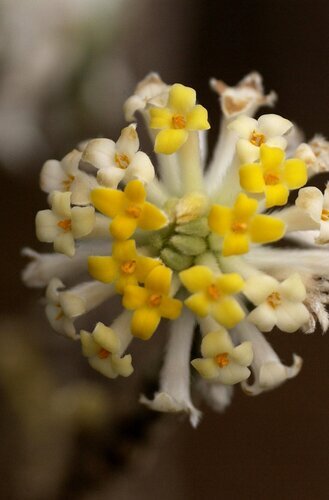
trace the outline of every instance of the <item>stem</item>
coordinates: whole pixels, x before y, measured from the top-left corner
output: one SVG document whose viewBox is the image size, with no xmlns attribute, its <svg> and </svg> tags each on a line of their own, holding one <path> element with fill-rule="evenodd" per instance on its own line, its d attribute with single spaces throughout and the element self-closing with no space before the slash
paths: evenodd
<svg viewBox="0 0 329 500">
<path fill-rule="evenodd" d="M 180 173 L 183 195 L 194 191 L 204 191 L 203 179 L 203 175 L 201 163 L 201 158 L 198 132 L 189 132 L 188 138 L 185 144 L 180 149 L 177 154 L 179 159 L 180 167 Z"/>
<path fill-rule="evenodd" d="M 170 197 L 168 192 L 164 185 L 158 179 L 154 178 L 152 182 L 147 185 L 147 199 L 151 202 L 161 207 L 166 203 L 169 197 Z"/>
<path fill-rule="evenodd" d="M 120 340 L 120 356 L 124 353 L 133 339 L 130 330 L 130 325 L 132 314 L 130 311 L 124 311 L 115 319 L 111 325 L 111 328 L 115 331 L 118 336 Z"/>
</svg>

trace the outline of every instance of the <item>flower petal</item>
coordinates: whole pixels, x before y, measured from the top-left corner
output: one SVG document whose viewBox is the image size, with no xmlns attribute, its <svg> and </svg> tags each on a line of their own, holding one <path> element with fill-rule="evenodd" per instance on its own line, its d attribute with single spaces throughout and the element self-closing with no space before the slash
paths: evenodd
<svg viewBox="0 0 329 500">
<path fill-rule="evenodd" d="M 113 257 L 109 256 L 88 256 L 88 270 L 91 276 L 97 280 L 106 283 L 112 283 L 118 276 L 118 266 Z"/>
<path fill-rule="evenodd" d="M 268 304 L 265 302 L 255 308 L 248 316 L 248 320 L 253 323 L 263 332 L 268 332 L 272 330 L 276 324 L 277 318 L 276 311 Z"/>
<path fill-rule="evenodd" d="M 146 196 L 146 192 L 145 188 L 143 184 L 140 180 L 134 180 L 129 182 L 126 186 L 124 190 L 124 194 L 127 199 L 131 202 L 133 203 L 140 204 L 144 203 Z"/>
<path fill-rule="evenodd" d="M 75 239 L 80 238 L 89 234 L 92 230 L 95 224 L 95 211 L 94 207 L 89 206 L 87 207 L 73 207 L 71 213 L 72 233 Z"/>
<path fill-rule="evenodd" d="M 228 333 L 224 328 L 219 327 L 216 331 L 208 333 L 203 339 L 201 345 L 201 353 L 204 358 L 213 358 L 217 355 L 221 353 L 227 353 L 231 354 L 234 347 L 230 337 Z"/>
<path fill-rule="evenodd" d="M 232 209 L 228 207 L 220 205 L 212 205 L 208 218 L 208 222 L 210 229 L 219 235 L 224 236 L 229 230 L 231 226 L 232 222 Z"/>
<path fill-rule="evenodd" d="M 184 129 L 169 129 L 167 130 L 162 130 L 157 134 L 155 142 L 154 151 L 157 153 L 168 154 L 172 154 L 179 150 L 186 141 L 188 137 L 188 132 Z"/>
<path fill-rule="evenodd" d="M 210 307 L 210 303 L 208 299 L 204 293 L 203 292 L 199 292 L 194 294 L 187 298 L 184 302 L 185 305 L 197 315 L 201 317 L 206 317 L 209 313 Z"/>
<path fill-rule="evenodd" d="M 86 147 L 83 152 L 82 156 L 82 160 L 92 165 L 97 169 L 105 169 L 110 166 L 114 166 L 115 144 L 112 140 L 104 138 L 98 138 L 89 141 Z"/>
<path fill-rule="evenodd" d="M 149 296 L 149 292 L 146 289 L 139 286 L 130 285 L 125 288 L 122 303 L 125 308 L 130 310 L 134 310 L 140 308 L 144 306 Z"/>
<path fill-rule="evenodd" d="M 285 230 L 285 225 L 283 221 L 275 217 L 258 214 L 252 219 L 250 227 L 250 233 L 251 241 L 255 243 L 267 243 L 276 241 L 282 238 L 284 234 Z"/>
<path fill-rule="evenodd" d="M 233 121 L 228 125 L 228 129 L 231 130 L 235 131 L 241 138 L 246 139 L 249 141 L 250 135 L 251 137 L 252 132 L 258 128 L 258 123 L 256 119 L 249 117 L 245 115 L 242 115 Z"/>
<path fill-rule="evenodd" d="M 114 259 L 118 260 L 120 262 L 124 262 L 130 260 L 136 260 L 137 257 L 136 246 L 135 240 L 130 240 L 120 241 L 116 241 L 113 245 L 112 255 Z"/>
<path fill-rule="evenodd" d="M 156 292 L 160 294 L 168 295 L 170 290 L 172 275 L 172 270 L 167 267 L 163 265 L 161 265 L 154 268 L 148 275 L 145 280 L 145 287 L 149 290 Z"/>
<path fill-rule="evenodd" d="M 233 362 L 230 362 L 228 365 L 218 370 L 218 379 L 222 384 L 233 385 L 243 381 L 247 379 L 250 375 L 250 370 L 246 367 Z"/>
<path fill-rule="evenodd" d="M 114 354 L 111 358 L 113 370 L 119 375 L 124 377 L 128 377 L 132 374 L 134 370 L 132 364 L 132 355 L 128 354 L 122 357 L 122 358 Z"/>
<path fill-rule="evenodd" d="M 252 342 L 250 341 L 246 341 L 234 348 L 234 349 L 232 353 L 231 352 L 231 357 L 238 363 L 241 365 L 245 366 L 249 366 L 252 362 L 253 358 L 253 353 Z"/>
<path fill-rule="evenodd" d="M 243 291 L 244 294 L 253 304 L 258 305 L 262 303 L 266 300 L 269 295 L 278 290 L 279 286 L 279 282 L 271 276 L 263 274 L 255 274 L 247 279 Z"/>
<path fill-rule="evenodd" d="M 223 244 L 223 248 L 222 252 L 223 256 L 240 255 L 249 252 L 249 239 L 247 234 L 243 234 L 235 233 L 230 231 L 229 233 L 225 235 Z"/>
<path fill-rule="evenodd" d="M 242 188 L 251 193 L 260 193 L 264 192 L 265 184 L 263 176 L 263 172 L 261 167 L 259 164 L 255 164 L 251 163 L 252 164 L 245 164 L 241 166 L 239 170 L 240 184 Z"/>
<path fill-rule="evenodd" d="M 137 227 L 138 223 L 138 219 L 129 216 L 124 214 L 120 214 L 115 216 L 110 226 L 110 231 L 113 237 L 118 240 L 125 240 L 131 237 L 135 231 Z"/>
<path fill-rule="evenodd" d="M 99 346 L 94 340 L 92 335 L 88 332 L 84 330 L 80 330 L 80 338 L 82 346 L 82 351 L 84 356 L 87 357 L 96 356 L 99 351 Z"/>
<path fill-rule="evenodd" d="M 285 181 L 290 189 L 296 189 L 300 188 L 306 184 L 308 176 L 307 173 L 307 168 L 305 162 L 296 158 L 292 158 L 294 159 L 289 159 L 285 161 L 284 166 L 284 171 L 283 176 Z"/>
<path fill-rule="evenodd" d="M 149 109 L 150 115 L 150 125 L 149 125 L 151 129 L 167 129 L 171 127 L 172 123 L 172 118 L 173 114 L 172 111 L 167 108 L 160 108 L 154 107 Z"/>
<path fill-rule="evenodd" d="M 231 328 L 233 327 L 244 318 L 245 315 L 241 307 L 237 301 L 231 297 L 227 296 L 220 299 L 216 302 L 211 304 L 211 308 L 210 312 L 211 314 L 217 322 L 227 328 Z"/>
<path fill-rule="evenodd" d="M 111 218 L 113 218 L 123 209 L 124 203 L 124 194 L 120 191 L 113 189 L 103 187 L 101 188 L 97 188 L 91 191 L 91 199 L 94 206 L 102 213 L 106 215 Z"/>
<path fill-rule="evenodd" d="M 295 302 L 283 301 L 280 306 L 277 307 L 276 312 L 277 318 L 276 323 L 279 329 L 284 332 L 292 333 L 296 331 L 308 321 L 310 313 L 304 304 Z"/>
<path fill-rule="evenodd" d="M 162 265 L 161 261 L 150 257 L 142 256 L 137 256 L 136 276 L 139 282 L 144 283 L 146 278 L 151 271 L 157 266 Z"/>
<path fill-rule="evenodd" d="M 125 175 L 125 170 L 122 169 L 116 166 L 109 166 L 109 167 L 98 170 L 97 175 L 97 182 L 103 186 L 111 188 L 116 189 L 118 185 L 124 177 Z"/>
<path fill-rule="evenodd" d="M 63 253 L 69 257 L 73 257 L 75 253 L 75 244 L 74 239 L 71 232 L 70 232 L 59 234 L 55 237 L 54 242 L 54 248 L 55 252 Z"/>
<path fill-rule="evenodd" d="M 236 150 L 241 163 L 251 163 L 259 159 L 260 153 L 260 148 L 251 143 L 249 140 L 245 139 L 242 138 L 237 141 Z"/>
<path fill-rule="evenodd" d="M 134 156 L 131 162 L 127 168 L 124 172 L 124 178 L 125 182 L 129 182 L 135 179 L 139 180 L 146 184 L 150 183 L 154 179 L 155 173 L 153 165 L 148 155 L 141 151 L 138 151 Z"/>
<path fill-rule="evenodd" d="M 132 157 L 138 151 L 139 147 L 139 140 L 138 135 L 136 131 L 136 124 L 130 124 L 130 125 L 122 129 L 120 136 L 116 143 L 116 150 L 120 153 L 126 154 L 128 157 Z"/>
<path fill-rule="evenodd" d="M 288 132 L 293 126 L 292 122 L 276 114 L 266 114 L 258 117 L 258 123 L 260 130 L 264 133 L 266 137 L 281 136 Z"/>
<path fill-rule="evenodd" d="M 285 156 L 284 151 L 278 148 L 274 147 L 270 147 L 266 144 L 262 144 L 260 147 L 260 159 L 262 165 L 265 170 L 275 170 L 283 163 Z"/>
<path fill-rule="evenodd" d="M 190 268 L 179 273 L 179 277 L 181 281 L 185 287 L 190 292 L 197 292 L 206 289 L 213 282 L 214 278 L 213 272 L 206 266 L 198 265 Z"/>
<path fill-rule="evenodd" d="M 200 105 L 197 105 L 193 107 L 193 108 L 187 115 L 186 124 L 186 128 L 189 130 L 206 130 L 210 128 L 210 126 L 208 120 L 208 114 L 207 109 Z"/>
<path fill-rule="evenodd" d="M 142 307 L 134 312 L 132 317 L 131 326 L 131 331 L 132 335 L 139 338 L 143 340 L 148 340 L 153 335 L 157 328 L 160 322 L 161 318 L 160 314 L 157 308 Z"/>
<path fill-rule="evenodd" d="M 219 276 L 216 280 L 216 284 L 217 284 L 221 292 L 225 294 L 233 294 L 237 293 L 241 291 L 244 285 L 244 281 L 240 275 L 236 273 L 227 273 L 229 274 L 224 274 Z"/>
<path fill-rule="evenodd" d="M 323 200 L 324 198 L 322 193 L 319 189 L 314 186 L 309 186 L 303 188 L 299 190 L 297 199 L 296 200 L 295 205 L 300 208 L 307 211 L 311 217 L 315 222 L 320 222 L 321 218 L 322 211 L 323 205 Z"/>
<path fill-rule="evenodd" d="M 164 296 L 166 297 L 162 297 L 162 300 L 159 309 L 161 316 L 167 319 L 174 320 L 178 318 L 180 316 L 183 304 L 180 300 Z"/>
<path fill-rule="evenodd" d="M 279 287 L 279 291 L 282 296 L 286 299 L 293 302 L 303 302 L 306 298 L 307 294 L 306 293 L 306 289 L 301 277 L 298 273 L 294 273 L 281 283 Z"/>
<path fill-rule="evenodd" d="M 191 361 L 192 366 L 198 371 L 201 376 L 207 379 L 212 379 L 217 377 L 219 373 L 220 369 L 217 365 L 213 359 L 208 359 L 198 358 Z"/>
<path fill-rule="evenodd" d="M 162 211 L 154 205 L 146 201 L 143 206 L 141 214 L 138 220 L 138 227 L 144 230 L 157 230 L 163 227 L 167 224 L 168 220 L 164 212 Z"/>
<path fill-rule="evenodd" d="M 237 197 L 234 206 L 233 210 L 234 218 L 236 218 L 238 222 L 248 222 L 251 217 L 256 211 L 258 206 L 258 202 L 254 199 L 249 197 L 244 193 L 240 193 Z"/>
<path fill-rule="evenodd" d="M 289 192 L 288 187 L 280 183 L 275 185 L 266 185 L 265 190 L 266 204 L 266 208 L 270 208 L 274 206 L 282 206 L 286 204 L 288 200 Z"/>
<path fill-rule="evenodd" d="M 92 333 L 93 338 L 98 345 L 102 348 L 107 350 L 112 354 L 117 354 L 120 350 L 120 341 L 118 337 L 112 329 L 99 322 Z"/>
<path fill-rule="evenodd" d="M 57 227 L 58 217 L 49 209 L 43 210 L 37 212 L 35 221 L 36 229 L 36 235 L 39 241 L 46 242 L 53 242 L 56 237 L 60 232 L 58 225 Z"/>
<path fill-rule="evenodd" d="M 193 88 L 187 87 L 181 84 L 175 83 L 171 88 L 169 93 L 169 97 L 168 104 L 171 110 L 175 112 L 184 114 L 188 112 L 195 106 L 196 98 L 196 93 Z"/>
</svg>

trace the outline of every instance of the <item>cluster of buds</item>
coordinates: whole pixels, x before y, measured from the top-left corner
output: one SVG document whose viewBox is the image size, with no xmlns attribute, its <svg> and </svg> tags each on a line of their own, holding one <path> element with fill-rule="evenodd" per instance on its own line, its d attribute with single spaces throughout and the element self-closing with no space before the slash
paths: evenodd
<svg viewBox="0 0 329 500">
<path fill-rule="evenodd" d="M 136 122 L 124 127 L 117 142 L 103 138 L 89 140 L 60 161 L 50 160 L 41 169 L 41 187 L 47 194 L 50 207 L 37 213 L 36 232 L 40 241 L 54 244 L 55 254 L 40 254 L 25 248 L 32 260 L 22 276 L 29 286 L 46 287 L 46 313 L 54 329 L 65 336 L 81 342 L 82 351 L 92 367 L 108 378 L 133 374 L 133 357 L 125 352 L 134 338 L 145 342 L 155 334 L 162 319 L 169 320 L 168 342 L 157 392 L 151 400 L 141 395 L 141 402 L 160 412 L 187 412 L 194 427 L 201 417 L 191 398 L 190 377 L 203 396 L 214 408 L 222 410 L 229 402 L 234 384 L 240 383 L 246 394 L 255 395 L 275 387 L 298 374 L 302 364 L 301 358 L 294 354 L 292 366 L 285 366 L 262 334 L 276 327 L 283 332 L 313 332 L 318 321 L 326 331 L 329 323 L 326 305 L 329 301 L 329 270 L 325 245 L 329 242 L 329 187 L 324 186 L 324 192 L 311 185 L 304 187 L 318 173 L 329 169 L 326 153 L 329 145 L 322 139 L 306 144 L 297 144 L 292 122 L 275 114 L 265 114 L 256 119 L 252 117 L 261 105 L 273 106 L 275 93 L 264 94 L 260 75 L 251 73 L 234 88 L 214 79 L 210 84 L 218 94 L 223 114 L 219 139 L 206 169 L 206 131 L 210 128 L 206 109 L 196 102 L 196 91 L 181 84 L 167 85 L 153 72 L 141 82 L 123 107 L 129 122 L 140 115 L 152 141 L 157 160 L 157 174 L 149 156 L 140 150 Z M 92 332 L 76 329 L 75 320 L 115 296 L 121 296 L 122 311 L 111 324 L 97 323 Z M 192 359 L 192 343 L 199 346 L 199 357 Z M 294 248 L 277 244 L 286 236 Z M 289 196 L 291 191 L 299 192 L 294 204 Z M 65 289 L 65 280 L 74 285 Z M 247 382 L 253 373 L 253 383 Z"/>
</svg>

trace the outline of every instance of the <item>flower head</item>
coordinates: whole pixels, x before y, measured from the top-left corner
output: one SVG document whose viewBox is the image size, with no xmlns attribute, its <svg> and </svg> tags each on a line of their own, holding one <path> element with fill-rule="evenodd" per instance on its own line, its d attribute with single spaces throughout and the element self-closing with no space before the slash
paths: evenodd
<svg viewBox="0 0 329 500">
<path fill-rule="evenodd" d="M 314 186 L 306 187 L 300 190 L 295 203 L 297 207 L 301 208 L 318 226 L 319 232 L 315 240 L 316 243 L 321 244 L 325 244 L 329 243 L 329 185 L 327 185 L 324 193 Z"/>
</svg>

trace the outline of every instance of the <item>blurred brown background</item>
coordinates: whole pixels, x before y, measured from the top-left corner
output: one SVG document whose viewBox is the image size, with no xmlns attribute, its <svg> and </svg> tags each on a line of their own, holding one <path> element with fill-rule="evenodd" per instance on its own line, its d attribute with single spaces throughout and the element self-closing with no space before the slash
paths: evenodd
<svg viewBox="0 0 329 500">
<path fill-rule="evenodd" d="M 277 390 L 253 399 L 236 392 L 231 406 L 222 416 L 206 410 L 198 431 L 191 429 L 188 422 L 146 414 L 135 406 L 140 380 L 110 382 L 91 372 L 80 355 L 78 347 L 51 333 L 37 304 L 42 292 L 26 290 L 19 279 L 23 263 L 20 253 L 22 245 L 41 249 L 34 239 L 34 218 L 36 211 L 45 207 L 45 197 L 38 189 L 38 171 L 48 157 L 60 158 L 81 140 L 92 136 L 103 135 L 115 138 L 124 124 L 120 106 L 139 80 L 150 70 L 158 71 L 167 83 L 181 82 L 196 87 L 200 102 L 208 108 L 211 120 L 210 145 L 214 143 L 218 127 L 218 98 L 209 90 L 208 81 L 213 76 L 233 85 L 252 69 L 263 74 L 266 89 L 276 91 L 280 97 L 276 111 L 301 125 L 308 139 L 318 131 L 329 137 L 328 111 L 329 107 L 329 4 L 324 0 L 224 0 L 116 0 L 0 0 L 0 157 L 2 233 L 1 257 L 2 271 L 1 303 L 0 400 L 1 405 L 0 496 L 5 499 L 143 499 L 200 500 L 204 498 L 251 499 L 328 499 L 329 397 L 328 338 L 320 335 L 270 334 L 270 340 L 289 364 L 292 351 L 305 358 L 301 375 Z M 68 408 L 68 415 L 58 414 L 60 406 Z"/>
</svg>

